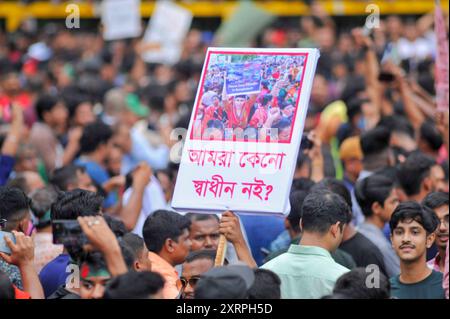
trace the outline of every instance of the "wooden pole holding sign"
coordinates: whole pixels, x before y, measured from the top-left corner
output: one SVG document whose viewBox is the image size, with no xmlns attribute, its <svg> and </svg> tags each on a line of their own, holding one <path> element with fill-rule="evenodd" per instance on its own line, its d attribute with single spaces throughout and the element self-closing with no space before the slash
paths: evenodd
<svg viewBox="0 0 450 319">
<path fill-rule="evenodd" d="M 223 266 L 224 261 L 227 249 L 227 240 L 225 236 L 226 235 L 221 234 L 219 238 L 219 241 L 216 255 L 215 262 L 214 266 L 217 267 Z"/>
</svg>

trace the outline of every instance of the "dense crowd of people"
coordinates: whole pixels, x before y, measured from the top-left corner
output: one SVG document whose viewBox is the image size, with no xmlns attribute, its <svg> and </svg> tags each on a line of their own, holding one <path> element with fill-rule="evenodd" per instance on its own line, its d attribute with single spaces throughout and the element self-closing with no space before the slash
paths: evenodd
<svg viewBox="0 0 450 319">
<path fill-rule="evenodd" d="M 289 198 L 291 209 L 287 217 L 247 215 L 229 211 L 219 214 L 178 213 L 170 207 L 179 165 L 171 158 L 171 149 L 180 139 L 172 130 L 188 127 L 207 47 L 212 43 L 206 32 L 193 28 L 186 37 L 180 61 L 175 65 L 147 64 L 140 57 L 146 49 L 138 39 L 106 42 L 96 30 L 70 31 L 50 23 L 41 28 L 22 27 L 18 32 L 0 34 L 0 299 L 88 299 L 92 298 L 239 299 L 320 298 L 327 299 L 448 298 L 448 262 L 449 198 L 448 163 L 449 113 L 435 107 L 434 69 L 437 50 L 431 14 L 410 20 L 388 15 L 369 36 L 360 29 L 343 28 L 316 6 L 312 16 L 305 16 L 294 24 L 275 23 L 264 30 L 252 46 L 266 48 L 319 47 L 320 55 L 304 129 L 312 147 L 300 149 Z M 209 72 L 197 116 L 201 137 L 205 128 L 279 128 L 278 140 L 288 140 L 295 112 L 298 76 L 302 71 L 302 61 L 291 61 L 290 66 L 261 61 L 262 91 L 257 94 L 226 96 L 223 85 L 227 75 L 219 66 Z M 224 266 L 214 266 L 221 234 L 228 240 Z"/>
</svg>

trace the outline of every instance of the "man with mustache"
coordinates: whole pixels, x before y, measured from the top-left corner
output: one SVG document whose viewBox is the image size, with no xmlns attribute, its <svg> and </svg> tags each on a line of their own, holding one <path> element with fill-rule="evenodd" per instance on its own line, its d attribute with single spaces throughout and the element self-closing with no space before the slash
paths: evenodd
<svg viewBox="0 0 450 319">
<path fill-rule="evenodd" d="M 433 269 L 437 271 L 444 272 L 447 245 L 449 237 L 448 238 L 449 228 L 449 194 L 445 192 L 434 192 L 427 195 L 422 204 L 432 209 L 438 217 L 440 221 L 439 225 L 436 231 L 436 236 L 435 243 L 438 248 L 438 253 L 435 257 L 428 262 L 428 266 Z"/>
<path fill-rule="evenodd" d="M 390 278 L 391 288 L 391 296 L 400 299 L 444 299 L 445 295 L 442 286 L 443 274 L 428 267 L 426 261 L 426 251 L 433 243 L 435 239 L 435 232 L 439 224 L 439 220 L 435 214 L 431 209 L 416 202 L 402 202 L 395 210 L 390 221 L 391 237 L 392 245 L 400 259 L 400 275 L 396 276 Z"/>
</svg>

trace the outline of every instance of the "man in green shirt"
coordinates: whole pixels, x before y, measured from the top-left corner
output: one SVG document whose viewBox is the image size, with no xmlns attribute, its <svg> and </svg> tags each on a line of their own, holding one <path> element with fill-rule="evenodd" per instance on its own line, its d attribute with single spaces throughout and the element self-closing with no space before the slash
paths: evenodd
<svg viewBox="0 0 450 319">
<path fill-rule="evenodd" d="M 342 197 L 327 190 L 311 192 L 305 199 L 302 208 L 303 213 L 300 223 L 302 230 L 302 237 L 299 245 L 291 245 L 288 251 L 263 265 L 262 268 L 272 270 L 281 278 L 281 298 L 317 299 L 331 293 L 337 279 L 343 274 L 350 270 L 336 263 L 332 258 L 330 252 L 335 251 L 342 241 L 344 228 L 351 220 L 351 210 Z"/>
<path fill-rule="evenodd" d="M 443 277 L 442 273 L 436 271 L 428 267 L 426 261 L 426 251 L 433 244 L 435 237 L 435 231 L 439 224 L 439 220 L 435 214 L 431 209 L 416 202 L 403 202 L 396 208 L 390 221 L 391 236 L 392 244 L 396 252 L 400 259 L 400 275 L 391 278 L 391 296 L 400 299 L 445 299 L 444 291 L 442 287 Z"/>
</svg>

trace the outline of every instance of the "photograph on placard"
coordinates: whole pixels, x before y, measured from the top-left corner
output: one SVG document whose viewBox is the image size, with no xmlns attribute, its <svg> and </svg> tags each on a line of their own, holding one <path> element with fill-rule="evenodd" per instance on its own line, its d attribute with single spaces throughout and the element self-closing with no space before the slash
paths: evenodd
<svg viewBox="0 0 450 319">
<path fill-rule="evenodd" d="M 288 54 L 231 52 L 213 52 L 208 56 L 195 111 L 194 123 L 191 135 L 191 139 L 202 140 L 226 140 L 256 142 L 267 142 L 290 143 L 293 129 L 293 123 L 298 105 L 307 57 L 305 53 Z"/>
</svg>

